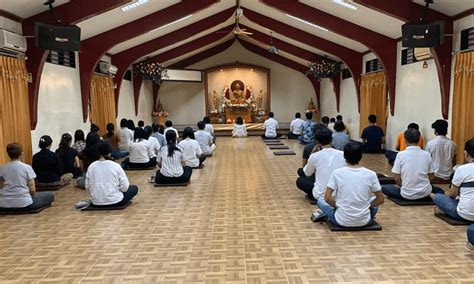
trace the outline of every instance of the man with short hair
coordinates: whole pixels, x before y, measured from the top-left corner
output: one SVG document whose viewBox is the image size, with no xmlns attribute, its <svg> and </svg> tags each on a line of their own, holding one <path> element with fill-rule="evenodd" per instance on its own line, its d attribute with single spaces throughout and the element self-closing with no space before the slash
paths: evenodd
<svg viewBox="0 0 474 284">
<path fill-rule="evenodd" d="M 426 146 L 425 151 L 429 152 L 432 158 L 434 166 L 434 171 L 435 179 L 440 179 L 437 181 L 445 181 L 449 180 L 453 171 L 453 166 L 456 162 L 456 146 L 454 142 L 450 139 L 446 137 L 448 129 L 448 122 L 444 120 L 440 119 L 435 121 L 432 125 L 436 138 L 428 142 Z"/>
<path fill-rule="evenodd" d="M 278 121 L 274 119 L 274 113 L 270 111 L 268 115 L 269 117 L 264 123 L 263 127 L 265 131 L 265 134 L 262 135 L 262 138 L 277 138 L 281 135 L 277 133 L 277 132 L 279 125 L 278 126 Z"/>
<path fill-rule="evenodd" d="M 328 127 L 330 120 L 328 116 L 323 116 L 321 119 L 321 123 L 327 127 Z"/>
<path fill-rule="evenodd" d="M 194 133 L 195 137 L 195 140 L 198 141 L 202 151 L 202 154 L 208 157 L 212 156 L 216 148 L 215 144 L 213 142 L 213 138 L 211 134 L 209 132 L 205 131 L 205 124 L 202 120 L 197 123 L 198 129 L 199 130 Z"/>
<path fill-rule="evenodd" d="M 154 124 L 156 123 L 152 124 L 153 133 L 150 135 L 157 139 L 161 146 L 165 146 L 167 145 L 165 137 L 161 132 L 160 134 L 160 127 L 164 129 L 162 125 L 156 124 Z"/>
<path fill-rule="evenodd" d="M 142 128 L 143 130 L 145 126 L 145 124 L 143 120 L 140 120 L 138 123 L 138 127 Z"/>
<path fill-rule="evenodd" d="M 344 148 L 344 158 L 347 165 L 334 170 L 330 176 L 324 196 L 324 198 L 318 198 L 318 207 L 322 210 L 313 212 L 312 220 L 317 220 L 324 216 L 334 224 L 344 227 L 360 227 L 368 225 L 374 218 L 378 210 L 378 206 L 384 203 L 384 199 L 376 173 L 366 168 L 359 166 L 359 163 L 362 158 L 362 148 L 360 143 L 354 142 L 350 142 Z M 371 197 L 369 193 L 373 193 L 376 197 Z"/>
<path fill-rule="evenodd" d="M 402 151 L 406 149 L 407 145 L 406 141 L 404 137 L 404 133 L 403 132 L 398 134 L 397 138 L 396 147 L 396 151 L 386 150 L 385 155 L 388 160 L 389 164 L 393 165 L 394 160 L 395 162 L 396 157 L 399 152 L 397 151 Z M 419 131 L 419 125 L 416 123 L 410 123 L 407 127 L 407 129 L 411 129 L 411 128 L 415 129 Z M 424 139 L 422 135 L 420 133 L 420 139 L 417 145 L 422 149 L 424 148 Z"/>
<path fill-rule="evenodd" d="M 364 129 L 361 136 L 364 145 L 363 149 L 365 153 L 380 153 L 383 151 L 382 146 L 384 139 L 384 133 L 382 129 L 376 123 L 377 119 L 376 115 L 372 114 L 368 116 L 369 126 Z"/>
<path fill-rule="evenodd" d="M 290 125 L 290 130 L 288 134 L 288 139 L 298 139 L 302 132 L 302 125 L 304 122 L 301 118 L 301 113 L 297 112 L 295 115 L 295 119 L 293 120 L 292 121 Z"/>
<path fill-rule="evenodd" d="M 167 120 L 165 123 L 165 127 L 166 127 L 163 134 L 166 138 L 166 132 L 170 130 L 174 131 L 176 133 L 177 139 L 179 138 L 179 134 L 177 130 L 178 129 L 172 128 L 173 124 L 171 120 Z"/>
<path fill-rule="evenodd" d="M 307 163 L 304 167 L 303 170 L 305 177 L 300 177 L 297 181 L 298 188 L 306 193 L 310 201 L 314 201 L 323 196 L 330 174 L 336 169 L 344 166 L 345 163 L 342 151 L 331 148 L 332 132 L 326 128 L 321 128 L 315 133 L 315 138 L 321 145 L 322 149 L 318 151 L 310 156 Z M 315 173 L 315 181 L 312 188 L 308 187 L 302 187 L 301 182 L 306 177 L 310 177 Z"/>
<path fill-rule="evenodd" d="M 302 134 L 298 139 L 302 144 L 306 144 L 310 143 L 314 141 L 314 123 L 312 120 L 313 116 L 313 112 L 307 112 L 305 113 L 306 119 L 307 120 L 303 122 L 302 127 Z"/>
<path fill-rule="evenodd" d="M 436 193 L 444 193 L 442 189 L 432 186 L 430 182 L 434 177 L 434 169 L 432 160 L 430 154 L 422 149 L 418 146 L 421 134 L 416 128 L 409 128 L 403 133 L 406 141 L 407 147 L 404 151 L 399 152 L 396 158 L 392 171 L 395 175 L 395 181 L 398 186 L 392 185 L 390 184 L 381 186 L 384 194 L 390 197 L 412 201 L 422 199 L 429 196 L 431 192 Z"/>
<path fill-rule="evenodd" d="M 131 143 L 133 140 L 134 135 L 133 131 L 128 128 L 128 120 L 124 118 L 120 120 L 120 127 L 121 127 L 119 135 L 119 150 L 123 152 L 129 152 L 129 147 Z"/>
</svg>

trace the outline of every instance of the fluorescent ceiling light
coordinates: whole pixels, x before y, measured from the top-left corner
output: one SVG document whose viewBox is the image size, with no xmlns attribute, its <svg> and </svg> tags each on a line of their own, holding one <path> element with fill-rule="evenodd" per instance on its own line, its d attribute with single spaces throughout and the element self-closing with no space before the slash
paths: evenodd
<svg viewBox="0 0 474 284">
<path fill-rule="evenodd" d="M 138 7 L 149 2 L 149 0 L 134 0 L 134 1 L 121 7 L 122 11 L 124 11 L 125 12 Z"/>
<path fill-rule="evenodd" d="M 189 18 L 193 16 L 193 14 L 189 14 L 191 15 L 188 15 L 184 17 L 174 21 L 166 24 L 150 31 L 149 32 L 149 33 L 154 32 L 156 31 L 164 28 L 179 22 Z"/>
<path fill-rule="evenodd" d="M 349 9 L 353 10 L 357 10 L 358 8 L 357 6 L 351 3 L 349 3 L 344 0 L 333 0 L 331 1 L 342 6 Z"/>
<path fill-rule="evenodd" d="M 328 29 L 323 27 L 310 22 L 300 18 L 287 14 L 284 14 L 287 16 L 291 18 L 299 21 L 303 23 L 307 24 L 311 26 L 327 32 L 328 31 L 329 31 Z"/>
</svg>

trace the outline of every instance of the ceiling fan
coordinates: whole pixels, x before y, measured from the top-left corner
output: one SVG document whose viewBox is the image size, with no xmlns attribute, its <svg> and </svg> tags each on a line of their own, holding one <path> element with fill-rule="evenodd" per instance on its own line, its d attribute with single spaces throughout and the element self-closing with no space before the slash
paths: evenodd
<svg viewBox="0 0 474 284">
<path fill-rule="evenodd" d="M 235 25 L 233 30 L 231 31 L 222 31 L 217 33 L 227 33 L 232 32 L 234 35 L 239 36 L 241 35 L 244 36 L 252 35 L 253 33 L 245 31 L 247 30 L 245 29 L 241 29 L 239 26 L 239 20 L 243 15 L 243 9 L 240 7 L 239 0 L 237 0 L 236 2 L 237 7 L 235 13 Z"/>
</svg>

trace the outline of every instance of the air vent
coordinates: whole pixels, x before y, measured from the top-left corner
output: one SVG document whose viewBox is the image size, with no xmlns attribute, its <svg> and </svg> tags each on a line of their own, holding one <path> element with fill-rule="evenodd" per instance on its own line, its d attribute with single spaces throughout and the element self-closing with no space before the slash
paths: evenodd
<svg viewBox="0 0 474 284">
<path fill-rule="evenodd" d="M 461 31 L 461 50 L 473 50 L 474 48 L 474 27 L 467 29 Z"/>
<path fill-rule="evenodd" d="M 71 52 L 53 51 L 49 51 L 48 56 L 46 60 L 46 62 L 50 63 L 67 67 L 76 68 L 75 52 Z"/>
<path fill-rule="evenodd" d="M 375 72 L 383 69 L 382 65 L 379 59 L 377 57 L 376 59 L 370 60 L 365 63 L 365 73 Z"/>
</svg>

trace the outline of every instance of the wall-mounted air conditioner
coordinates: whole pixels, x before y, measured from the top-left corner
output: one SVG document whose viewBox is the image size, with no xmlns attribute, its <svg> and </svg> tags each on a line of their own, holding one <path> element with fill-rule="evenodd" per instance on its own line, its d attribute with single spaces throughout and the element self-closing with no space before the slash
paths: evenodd
<svg viewBox="0 0 474 284">
<path fill-rule="evenodd" d="M 419 61 L 421 61 L 433 58 L 433 57 L 431 53 L 430 48 L 414 48 L 414 54 L 415 58 Z"/>
<path fill-rule="evenodd" d="M 27 43 L 26 38 L 18 34 L 13 33 L 5 30 L 0 30 L 0 49 L 5 49 L 3 50 L 11 51 L 17 53 L 25 53 L 27 49 Z"/>
</svg>

